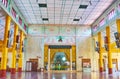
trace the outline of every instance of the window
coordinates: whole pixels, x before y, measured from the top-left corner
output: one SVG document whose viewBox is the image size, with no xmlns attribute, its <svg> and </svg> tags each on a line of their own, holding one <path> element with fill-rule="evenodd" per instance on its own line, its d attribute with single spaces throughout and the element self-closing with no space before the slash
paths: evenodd
<svg viewBox="0 0 120 79">
<path fill-rule="evenodd" d="M 8 4 L 8 0 L 2 0 L 2 2 L 5 6 L 6 8 Z"/>
<path fill-rule="evenodd" d="M 95 32 L 97 30 L 97 26 L 96 24 L 93 28 L 93 32 Z"/>
<path fill-rule="evenodd" d="M 99 23 L 99 25 L 100 27 L 104 25 L 105 23 L 105 19 L 103 18 Z"/>
<path fill-rule="evenodd" d="M 22 25 L 22 20 L 19 16 L 19 24 Z"/>
<path fill-rule="evenodd" d="M 16 19 L 16 12 L 14 8 L 12 6 L 11 12 L 14 18 L 15 17 Z"/>
<path fill-rule="evenodd" d="M 24 23 L 24 29 L 26 32 L 26 25 Z"/>
<path fill-rule="evenodd" d="M 108 16 L 108 20 L 110 20 L 115 17 L 116 13 L 115 14 L 115 9 L 113 9 L 109 12 Z"/>
<path fill-rule="evenodd" d="M 120 13 L 120 2 L 118 6 L 118 10 Z"/>
</svg>

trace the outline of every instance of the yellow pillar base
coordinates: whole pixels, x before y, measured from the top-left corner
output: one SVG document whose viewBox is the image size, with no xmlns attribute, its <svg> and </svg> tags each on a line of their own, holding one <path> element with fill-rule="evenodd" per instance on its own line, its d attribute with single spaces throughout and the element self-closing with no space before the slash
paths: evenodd
<svg viewBox="0 0 120 79">
<path fill-rule="evenodd" d="M 0 73 L 0 77 L 6 77 L 6 70 L 7 62 L 7 58 L 8 48 L 4 47 L 3 50 L 2 55 L 1 68 Z"/>
<path fill-rule="evenodd" d="M 100 67 L 99 71 L 101 72 L 99 73 L 103 72 L 103 67 Z"/>
<path fill-rule="evenodd" d="M 108 56 L 108 62 L 109 74 L 112 74 L 112 53 L 111 52 L 107 52 L 109 53 Z"/>
<path fill-rule="evenodd" d="M 109 74 L 112 74 L 112 68 L 109 68 Z"/>
<path fill-rule="evenodd" d="M 15 74 L 16 72 L 16 50 L 13 50 L 12 57 L 12 63 L 11 74 Z"/>
<path fill-rule="evenodd" d="M 99 57 L 100 58 L 99 61 L 99 71 L 102 72 L 103 72 L 103 57 L 102 52 L 100 52 Z"/>
<path fill-rule="evenodd" d="M 19 57 L 18 66 L 18 72 L 21 72 L 22 70 L 22 53 L 19 53 Z"/>
<path fill-rule="evenodd" d="M 99 68 L 100 66 L 99 71 L 102 72 L 103 72 L 103 59 L 100 59 L 99 62 Z"/>
</svg>

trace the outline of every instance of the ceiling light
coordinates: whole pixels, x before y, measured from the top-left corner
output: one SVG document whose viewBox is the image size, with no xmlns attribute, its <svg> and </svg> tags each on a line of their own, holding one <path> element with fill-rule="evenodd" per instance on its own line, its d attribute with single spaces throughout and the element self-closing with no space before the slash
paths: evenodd
<svg viewBox="0 0 120 79">
<path fill-rule="evenodd" d="M 42 18 L 43 21 L 48 21 L 48 18 Z"/>
<path fill-rule="evenodd" d="M 81 9 L 85 9 L 89 6 L 87 5 L 80 5 L 79 8 Z"/>
<path fill-rule="evenodd" d="M 47 4 L 39 4 L 41 3 L 37 4 L 40 6 L 38 7 L 43 7 L 47 8 Z"/>
<path fill-rule="evenodd" d="M 81 19 L 73 19 L 73 21 L 79 21 Z"/>
</svg>

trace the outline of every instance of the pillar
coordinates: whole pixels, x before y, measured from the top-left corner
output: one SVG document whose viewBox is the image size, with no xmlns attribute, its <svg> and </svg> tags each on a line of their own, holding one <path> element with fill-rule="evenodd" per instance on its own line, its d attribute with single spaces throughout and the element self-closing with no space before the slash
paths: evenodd
<svg viewBox="0 0 120 79">
<path fill-rule="evenodd" d="M 50 49 L 48 49 L 48 71 L 50 71 Z"/>
<path fill-rule="evenodd" d="M 50 71 L 50 49 L 48 49 L 48 71 Z"/>
<path fill-rule="evenodd" d="M 98 33 L 98 37 L 99 49 L 99 71 L 102 72 L 103 72 L 103 60 L 102 47 L 102 41 L 101 36 L 101 32 Z"/>
<path fill-rule="evenodd" d="M 116 22 L 117 27 L 117 31 L 120 35 L 120 19 L 117 19 Z M 120 48 L 118 51 L 120 52 Z"/>
<path fill-rule="evenodd" d="M 8 47 L 9 33 L 10 28 L 11 18 L 8 14 L 6 17 L 5 29 L 4 38 L 3 44 L 4 43 L 2 47 L 3 47 L 2 50 L 2 57 L 1 64 L 0 77 L 6 77 L 6 73 L 7 59 Z"/>
<path fill-rule="evenodd" d="M 21 29 L 20 34 L 20 46 L 19 53 L 18 66 L 18 72 L 22 72 L 22 62 L 23 56 L 21 55 L 23 55 L 22 51 L 23 45 L 23 33 Z"/>
<path fill-rule="evenodd" d="M 109 72 L 108 70 L 109 74 L 112 74 L 112 55 L 110 42 L 110 27 L 108 25 L 106 28 L 106 35 L 108 39 L 108 66 L 109 70 L 108 68 Z"/>
<path fill-rule="evenodd" d="M 117 29 L 118 33 L 120 33 L 120 19 L 117 19 L 116 21 Z"/>
<path fill-rule="evenodd" d="M 12 64 L 11 68 L 12 66 L 11 70 L 11 74 L 15 74 L 16 70 L 16 50 L 17 52 L 16 48 L 16 44 L 17 40 L 16 42 L 18 32 L 18 28 L 17 24 L 15 24 L 14 29 L 14 36 L 13 43 L 12 56 Z"/>
<path fill-rule="evenodd" d="M 72 47 L 70 50 L 70 71 L 72 71 Z"/>
</svg>

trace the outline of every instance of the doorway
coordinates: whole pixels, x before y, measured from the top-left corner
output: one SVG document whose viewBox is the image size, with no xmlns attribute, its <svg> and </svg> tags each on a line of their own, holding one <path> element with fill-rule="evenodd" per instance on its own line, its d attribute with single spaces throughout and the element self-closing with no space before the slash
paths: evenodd
<svg viewBox="0 0 120 79">
<path fill-rule="evenodd" d="M 91 72 L 91 60 L 89 59 L 82 59 L 82 71 L 85 72 Z"/>
<path fill-rule="evenodd" d="M 37 72 L 38 70 L 38 59 L 29 59 L 29 61 L 26 61 L 26 71 L 32 71 L 35 72 L 33 71 Z"/>
<path fill-rule="evenodd" d="M 51 70 L 68 70 L 70 68 L 70 64 L 68 63 L 70 63 L 67 58 L 65 53 L 61 52 L 56 52 L 58 53 L 55 53 L 53 60 L 51 64 Z"/>
<path fill-rule="evenodd" d="M 46 71 L 55 70 L 66 70 L 64 71 L 69 70 L 67 71 L 71 70 L 69 71 L 76 70 L 76 46 L 74 45 L 70 46 L 72 45 L 45 45 L 44 48 L 44 68 Z"/>
</svg>

